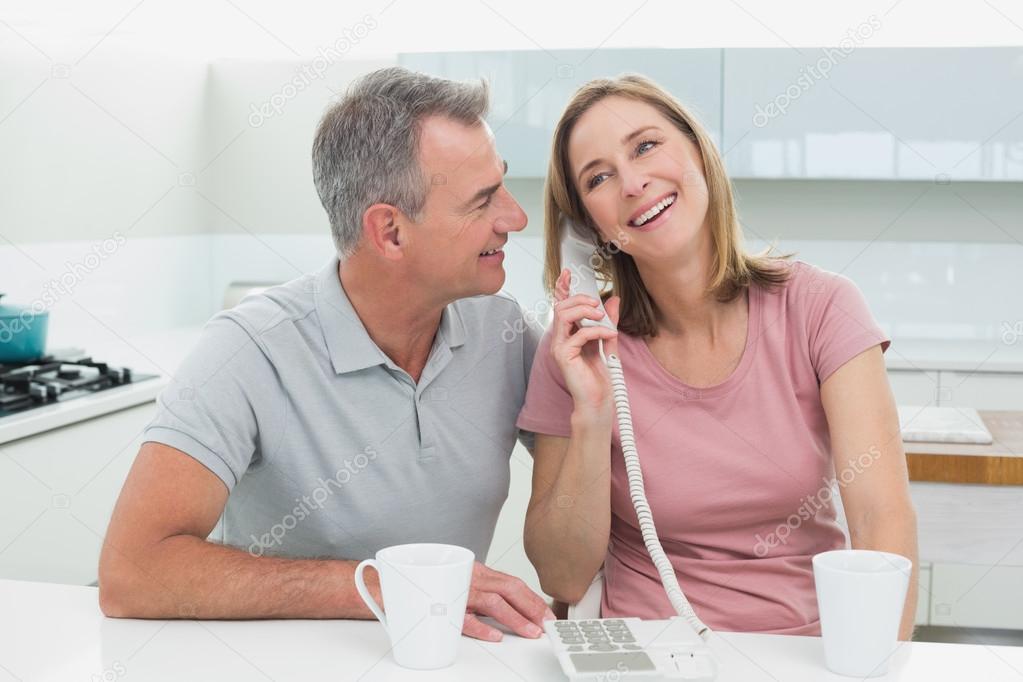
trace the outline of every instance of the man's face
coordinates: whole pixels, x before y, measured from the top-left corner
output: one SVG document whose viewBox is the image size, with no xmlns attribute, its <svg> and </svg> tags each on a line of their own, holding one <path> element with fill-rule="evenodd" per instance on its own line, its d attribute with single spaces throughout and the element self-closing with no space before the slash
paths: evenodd
<svg viewBox="0 0 1023 682">
<path fill-rule="evenodd" d="M 430 186 L 421 221 L 409 230 L 406 257 L 416 280 L 437 293 L 439 298 L 450 300 L 474 295 L 495 293 L 504 285 L 503 250 L 510 232 L 520 231 L 526 226 L 527 218 L 523 210 L 503 185 L 506 164 L 497 154 L 492 133 L 486 123 L 470 126 L 437 115 L 424 121 L 421 135 L 420 162 Z"/>
</svg>

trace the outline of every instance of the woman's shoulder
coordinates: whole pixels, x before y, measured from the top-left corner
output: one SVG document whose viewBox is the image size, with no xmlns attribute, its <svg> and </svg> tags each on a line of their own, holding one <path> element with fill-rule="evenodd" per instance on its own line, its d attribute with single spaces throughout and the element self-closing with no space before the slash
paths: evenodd
<svg viewBox="0 0 1023 682">
<path fill-rule="evenodd" d="M 833 272 L 804 261 L 795 260 L 787 264 L 790 270 L 781 296 L 775 297 L 773 305 L 778 306 L 775 318 L 783 316 L 790 321 L 790 327 L 801 330 L 821 367 L 828 365 L 828 358 L 844 361 L 849 347 L 858 352 L 869 344 L 882 343 L 882 350 L 887 349 L 890 339 L 874 318 L 867 299 L 854 281 L 840 272 Z"/>
<path fill-rule="evenodd" d="M 839 293 L 858 290 L 855 283 L 843 274 L 829 271 L 803 260 L 793 260 L 791 261 L 780 261 L 778 266 L 786 275 L 784 283 L 777 287 L 765 287 L 768 293 L 783 295 L 787 307 L 798 307 L 824 303 Z"/>
<path fill-rule="evenodd" d="M 833 272 L 802 260 L 785 261 L 788 276 L 781 286 L 762 289 L 763 319 L 787 320 L 787 327 L 801 329 L 811 339 L 823 330 L 836 326 L 828 323 L 837 317 L 846 318 L 861 326 L 875 326 L 868 304 L 861 290 L 850 278 L 839 272 Z"/>
</svg>

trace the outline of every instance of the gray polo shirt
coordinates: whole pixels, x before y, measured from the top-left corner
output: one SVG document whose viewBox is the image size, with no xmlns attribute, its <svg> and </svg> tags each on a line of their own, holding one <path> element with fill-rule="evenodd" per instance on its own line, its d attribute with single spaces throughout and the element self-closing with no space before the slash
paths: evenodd
<svg viewBox="0 0 1023 682">
<path fill-rule="evenodd" d="M 320 271 L 253 295 L 209 320 L 199 341 L 157 400 L 157 414 L 145 431 L 143 440 L 163 443 L 192 456 L 220 478 L 230 491 L 223 519 L 223 541 L 255 554 L 363 559 L 385 546 L 411 542 L 439 542 L 466 546 L 484 561 L 509 484 L 509 459 L 518 434 L 515 423 L 541 331 L 526 320 L 514 299 L 503 294 L 466 298 L 447 305 L 418 385 L 373 343 L 340 284 L 336 256 Z"/>
</svg>

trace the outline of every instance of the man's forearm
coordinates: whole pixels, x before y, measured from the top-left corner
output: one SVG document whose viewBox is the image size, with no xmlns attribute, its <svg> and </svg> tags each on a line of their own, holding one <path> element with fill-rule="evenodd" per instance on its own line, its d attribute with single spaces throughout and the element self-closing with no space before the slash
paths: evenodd
<svg viewBox="0 0 1023 682">
<path fill-rule="evenodd" d="M 369 618 L 373 616 L 359 597 L 354 584 L 355 561 L 324 559 L 292 559 L 272 557 L 255 557 L 242 550 L 212 543 L 189 534 L 164 539 L 144 552 L 127 554 L 108 544 L 104 550 L 110 557 L 100 576 L 100 602 L 105 614 L 116 617 L 228 619 L 259 618 Z M 367 571 L 364 576 L 368 588 L 380 603 L 378 577 L 375 571 Z"/>
</svg>

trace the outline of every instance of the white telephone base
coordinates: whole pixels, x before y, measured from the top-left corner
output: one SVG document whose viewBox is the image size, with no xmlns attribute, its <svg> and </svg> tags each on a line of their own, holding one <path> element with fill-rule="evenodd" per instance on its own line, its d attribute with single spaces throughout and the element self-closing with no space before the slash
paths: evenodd
<svg viewBox="0 0 1023 682">
<path fill-rule="evenodd" d="M 545 629 L 563 671 L 570 680 L 602 681 L 614 679 L 620 682 L 664 680 L 685 680 L 711 682 L 716 678 L 716 662 L 710 649 L 683 618 L 676 617 L 668 620 L 645 621 L 635 618 L 546 621 Z"/>
</svg>

